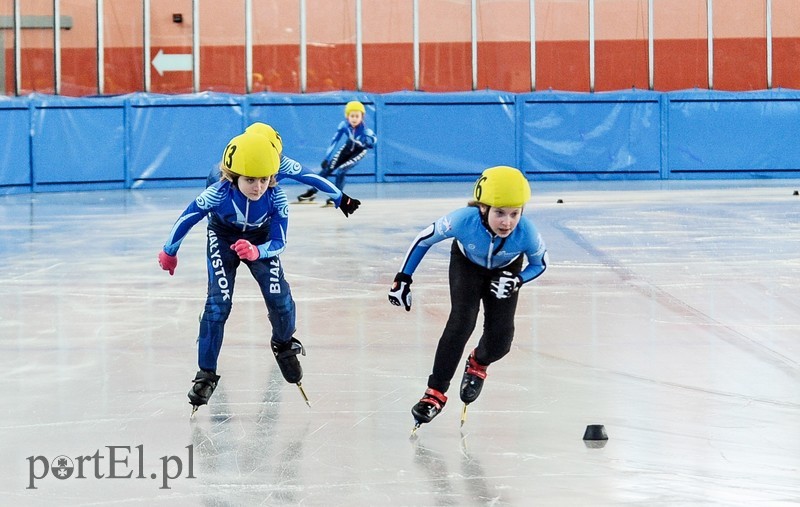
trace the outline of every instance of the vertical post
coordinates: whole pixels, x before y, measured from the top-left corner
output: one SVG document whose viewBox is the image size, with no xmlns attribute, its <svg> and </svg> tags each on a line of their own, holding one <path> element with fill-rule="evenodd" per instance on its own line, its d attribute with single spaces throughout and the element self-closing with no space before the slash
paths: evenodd
<svg viewBox="0 0 800 507">
<path fill-rule="evenodd" d="M 713 71 L 714 55 L 713 51 L 714 47 L 713 40 L 713 0 L 707 0 L 707 34 L 708 56 L 708 89 L 713 91 L 713 79 L 714 75 Z"/>
<path fill-rule="evenodd" d="M 648 0 L 648 85 L 650 90 L 654 90 L 654 14 L 654 0 Z"/>
<path fill-rule="evenodd" d="M 100 95 L 104 94 L 104 7 L 103 0 L 97 0 L 96 5 L 97 41 L 96 40 L 97 52 L 96 56 L 97 68 L 97 93 Z"/>
<path fill-rule="evenodd" d="M 767 89 L 772 89 L 773 60 L 772 56 L 773 44 L 772 21 L 772 0 L 766 0 L 766 61 L 767 83 Z"/>
<path fill-rule="evenodd" d="M 247 94 L 252 93 L 253 77 L 253 44 L 252 21 L 252 0 L 245 0 L 245 70 L 246 78 L 245 89 Z"/>
<path fill-rule="evenodd" d="M 535 0 L 529 0 L 530 32 L 530 65 L 531 79 L 530 83 L 532 92 L 536 90 L 536 27 L 535 4 Z"/>
<path fill-rule="evenodd" d="M 192 85 L 193 93 L 197 93 L 200 88 L 200 25 L 199 0 L 192 0 L 192 50 L 193 66 L 192 71 L 193 81 Z"/>
<path fill-rule="evenodd" d="M 478 62 L 477 39 L 477 0 L 471 0 L 471 54 L 472 76 L 472 91 L 476 90 L 478 86 Z"/>
<path fill-rule="evenodd" d="M 595 25 L 594 4 L 594 0 L 588 0 L 589 14 L 589 84 L 590 92 L 595 92 Z"/>
<path fill-rule="evenodd" d="M 60 4 L 59 0 L 53 0 L 53 30 L 54 70 L 54 93 L 58 96 L 61 92 L 61 48 L 60 31 L 61 27 L 60 20 Z"/>
<path fill-rule="evenodd" d="M 307 87 L 307 50 L 306 17 L 306 0 L 300 0 L 300 63 L 300 92 L 305 94 Z"/>
<path fill-rule="evenodd" d="M 356 0 L 356 78 L 356 89 L 361 92 L 363 85 L 363 42 L 362 35 L 363 37 L 362 28 L 362 0 Z"/>
<path fill-rule="evenodd" d="M 143 59 L 144 91 L 149 93 L 151 90 L 151 77 L 150 56 L 151 52 L 150 39 L 150 0 L 142 0 L 143 8 Z"/>
<path fill-rule="evenodd" d="M 18 96 L 21 94 L 22 79 L 21 70 L 21 23 L 20 0 L 14 0 L 13 26 L 14 38 L 14 55 L 15 87 L 15 95 Z"/>
<path fill-rule="evenodd" d="M 412 20 L 413 26 L 413 45 L 412 43 L 413 51 L 414 73 L 414 90 L 417 91 L 420 87 L 420 52 L 419 29 L 419 7 L 418 0 L 413 0 L 413 11 Z"/>
</svg>

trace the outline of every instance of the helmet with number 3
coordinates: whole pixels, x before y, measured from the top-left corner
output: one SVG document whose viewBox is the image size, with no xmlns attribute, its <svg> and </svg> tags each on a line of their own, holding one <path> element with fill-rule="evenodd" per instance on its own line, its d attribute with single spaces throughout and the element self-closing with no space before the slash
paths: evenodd
<svg viewBox="0 0 800 507">
<path fill-rule="evenodd" d="M 278 171 L 280 163 L 278 152 L 272 142 L 263 134 L 251 132 L 246 132 L 231 139 L 224 150 L 222 158 L 222 169 L 234 174 L 246 177 L 260 178 L 275 175 Z"/>
<path fill-rule="evenodd" d="M 530 184 L 522 172 L 515 168 L 507 166 L 497 166 L 485 169 L 474 185 L 473 196 L 476 202 L 493 207 L 523 207 L 531 197 Z"/>
<path fill-rule="evenodd" d="M 282 139 L 279 133 L 270 125 L 260 122 L 255 122 L 246 128 L 245 132 L 261 134 L 267 137 L 277 150 L 279 155 L 282 153 Z"/>
</svg>

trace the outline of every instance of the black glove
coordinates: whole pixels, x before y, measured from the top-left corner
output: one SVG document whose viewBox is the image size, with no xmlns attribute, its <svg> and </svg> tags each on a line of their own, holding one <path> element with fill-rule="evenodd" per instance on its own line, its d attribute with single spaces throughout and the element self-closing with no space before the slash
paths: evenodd
<svg viewBox="0 0 800 507">
<path fill-rule="evenodd" d="M 503 271 L 499 274 L 494 276 L 491 281 L 491 289 L 497 299 L 503 299 L 507 298 L 516 292 L 517 292 L 522 283 L 518 275 L 515 275 L 507 271 Z"/>
<path fill-rule="evenodd" d="M 388 298 L 391 303 L 396 306 L 405 306 L 406 311 L 410 311 L 412 302 L 410 287 L 412 280 L 411 276 L 401 272 L 398 272 L 395 277 L 391 288 L 389 292 Z"/>
<path fill-rule="evenodd" d="M 323 170 L 327 169 L 329 165 L 329 161 L 326 159 L 327 160 L 323 160 L 320 165 Z"/>
<path fill-rule="evenodd" d="M 342 192 L 339 208 L 346 217 L 355 212 L 359 208 L 361 201 L 357 199 L 353 198 Z"/>
</svg>

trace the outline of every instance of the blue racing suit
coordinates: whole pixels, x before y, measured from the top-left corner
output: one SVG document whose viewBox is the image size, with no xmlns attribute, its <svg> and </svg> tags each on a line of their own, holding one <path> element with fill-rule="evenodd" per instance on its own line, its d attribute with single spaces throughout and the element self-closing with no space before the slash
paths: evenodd
<svg viewBox="0 0 800 507">
<path fill-rule="evenodd" d="M 377 142 L 377 138 L 374 132 L 365 126 L 363 122 L 354 128 L 346 121 L 342 121 L 338 126 L 325 155 L 323 163 L 323 168 L 319 176 L 325 179 L 336 171 L 335 184 L 340 190 L 344 187 L 345 174 L 351 169 L 362 159 L 366 156 L 367 150 L 373 148 Z M 342 138 L 346 140 L 334 155 L 336 147 Z"/>
<path fill-rule="evenodd" d="M 279 183 L 283 179 L 288 178 L 310 186 L 329 195 L 334 202 L 335 207 L 339 207 L 342 197 L 342 191 L 325 178 L 318 175 L 298 162 L 284 155 L 281 155 L 279 169 L 276 178 Z M 221 177 L 221 172 L 218 165 L 212 169 L 207 178 L 206 185 L 209 186 L 219 181 Z"/>
<path fill-rule="evenodd" d="M 258 201 L 251 201 L 229 180 L 221 180 L 208 187 L 188 206 L 175 223 L 163 250 L 170 255 L 176 255 L 181 243 L 191 228 L 208 215 L 206 257 L 207 255 L 208 289 L 204 311 L 201 318 L 198 342 L 198 364 L 200 369 L 215 372 L 224 334 L 224 327 L 232 307 L 236 271 L 240 263 L 244 263 L 258 283 L 268 311 L 268 317 L 272 327 L 271 340 L 282 344 L 289 341 L 295 331 L 296 314 L 294 301 L 278 255 L 285 249 L 288 220 L 288 203 L 285 193 L 278 187 L 270 187 Z M 259 258 L 254 261 L 241 260 L 231 246 L 239 239 L 247 240 L 258 248 Z"/>
<path fill-rule="evenodd" d="M 546 247 L 533 222 L 523 215 L 510 236 L 502 238 L 492 233 L 478 207 L 468 206 L 454 211 L 442 217 L 419 233 L 409 248 L 402 263 L 401 272 L 411 276 L 431 246 L 448 238 L 454 238 L 451 249 L 449 276 L 451 307 L 449 318 L 438 344 L 432 372 L 428 380 L 428 386 L 443 393 L 447 391 L 476 324 L 481 302 L 484 307 L 484 324 L 483 333 L 475 350 L 475 359 L 482 365 L 489 365 L 509 353 L 514 334 L 514 321 L 519 292 L 514 292 L 506 299 L 497 299 L 491 288 L 491 280 L 504 271 L 517 275 L 523 284 L 535 279 L 545 271 L 547 263 Z M 523 257 L 527 258 L 527 265 L 522 269 Z"/>
</svg>

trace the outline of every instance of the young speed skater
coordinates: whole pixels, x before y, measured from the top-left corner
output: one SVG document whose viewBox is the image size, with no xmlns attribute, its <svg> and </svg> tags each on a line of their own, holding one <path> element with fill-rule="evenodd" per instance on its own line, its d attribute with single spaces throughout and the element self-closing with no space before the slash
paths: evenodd
<svg viewBox="0 0 800 507">
<path fill-rule="evenodd" d="M 231 311 L 236 273 L 241 263 L 245 264 L 258 284 L 265 302 L 272 329 L 270 346 L 285 380 L 298 386 L 307 404 L 307 398 L 301 384 L 303 373 L 297 355 L 306 353 L 303 346 L 294 336 L 296 316 L 295 305 L 279 256 L 286 246 L 288 215 L 288 200 L 283 190 L 276 186 L 276 176 L 280 162 L 277 150 L 265 135 L 246 132 L 231 139 L 224 150 L 221 163 L 222 180 L 205 189 L 186 209 L 176 221 L 163 248 L 157 256 L 160 267 L 173 275 L 178 263 L 177 254 L 180 244 L 192 227 L 204 217 L 208 217 L 206 254 L 208 275 L 208 288 L 204 311 L 201 317 L 198 342 L 198 371 L 188 395 L 193 415 L 199 406 L 207 404 L 219 381 L 217 363 L 223 340 L 225 325 Z"/>
<path fill-rule="evenodd" d="M 441 412 L 447 401 L 446 392 L 461 360 L 466 345 L 476 325 L 480 304 L 484 305 L 484 323 L 482 337 L 467 358 L 460 389 L 460 397 L 464 404 L 460 424 L 465 423 L 467 406 L 479 397 L 489 366 L 509 353 L 514 333 L 514 321 L 520 287 L 541 275 L 545 271 L 547 263 L 546 247 L 533 222 L 523 215 L 524 207 L 531 194 L 529 182 L 519 170 L 508 166 L 497 166 L 485 170 L 474 185 L 473 198 L 467 205 L 440 218 L 419 233 L 409 248 L 389 292 L 389 301 L 410 311 L 412 300 L 410 288 L 413 273 L 431 246 L 448 238 L 453 238 L 449 263 L 450 313 L 437 347 L 432 370 L 424 395 L 411 411 L 415 421 L 414 432 L 422 423 L 428 423 Z M 523 270 L 523 257 L 528 260 Z"/>
<path fill-rule="evenodd" d="M 366 112 L 364 105 L 358 101 L 351 101 L 346 104 L 344 112 L 345 121 L 340 122 L 323 159 L 319 176 L 323 178 L 327 178 L 336 172 L 335 185 L 340 189 L 344 188 L 346 173 L 354 167 L 362 159 L 366 156 L 368 149 L 372 149 L 378 141 L 375 133 L 364 124 L 364 120 Z M 317 192 L 316 188 L 312 187 L 298 197 L 298 201 L 302 202 L 313 201 Z M 338 150 L 333 153 L 342 138 L 346 139 Z M 336 204 L 332 199 L 328 199 L 327 205 Z"/>
<path fill-rule="evenodd" d="M 361 201 L 347 195 L 325 178 L 318 175 L 298 162 L 283 154 L 283 147 L 281 135 L 270 125 L 260 122 L 256 122 L 247 127 L 245 132 L 261 134 L 267 137 L 277 151 L 280 158 L 280 164 L 275 179 L 279 182 L 284 179 L 288 178 L 310 186 L 315 189 L 314 193 L 318 190 L 329 195 L 328 201 L 341 211 L 347 218 L 359 208 Z M 220 169 L 216 165 L 207 178 L 206 186 L 210 186 L 219 181 L 222 177 Z"/>
</svg>

